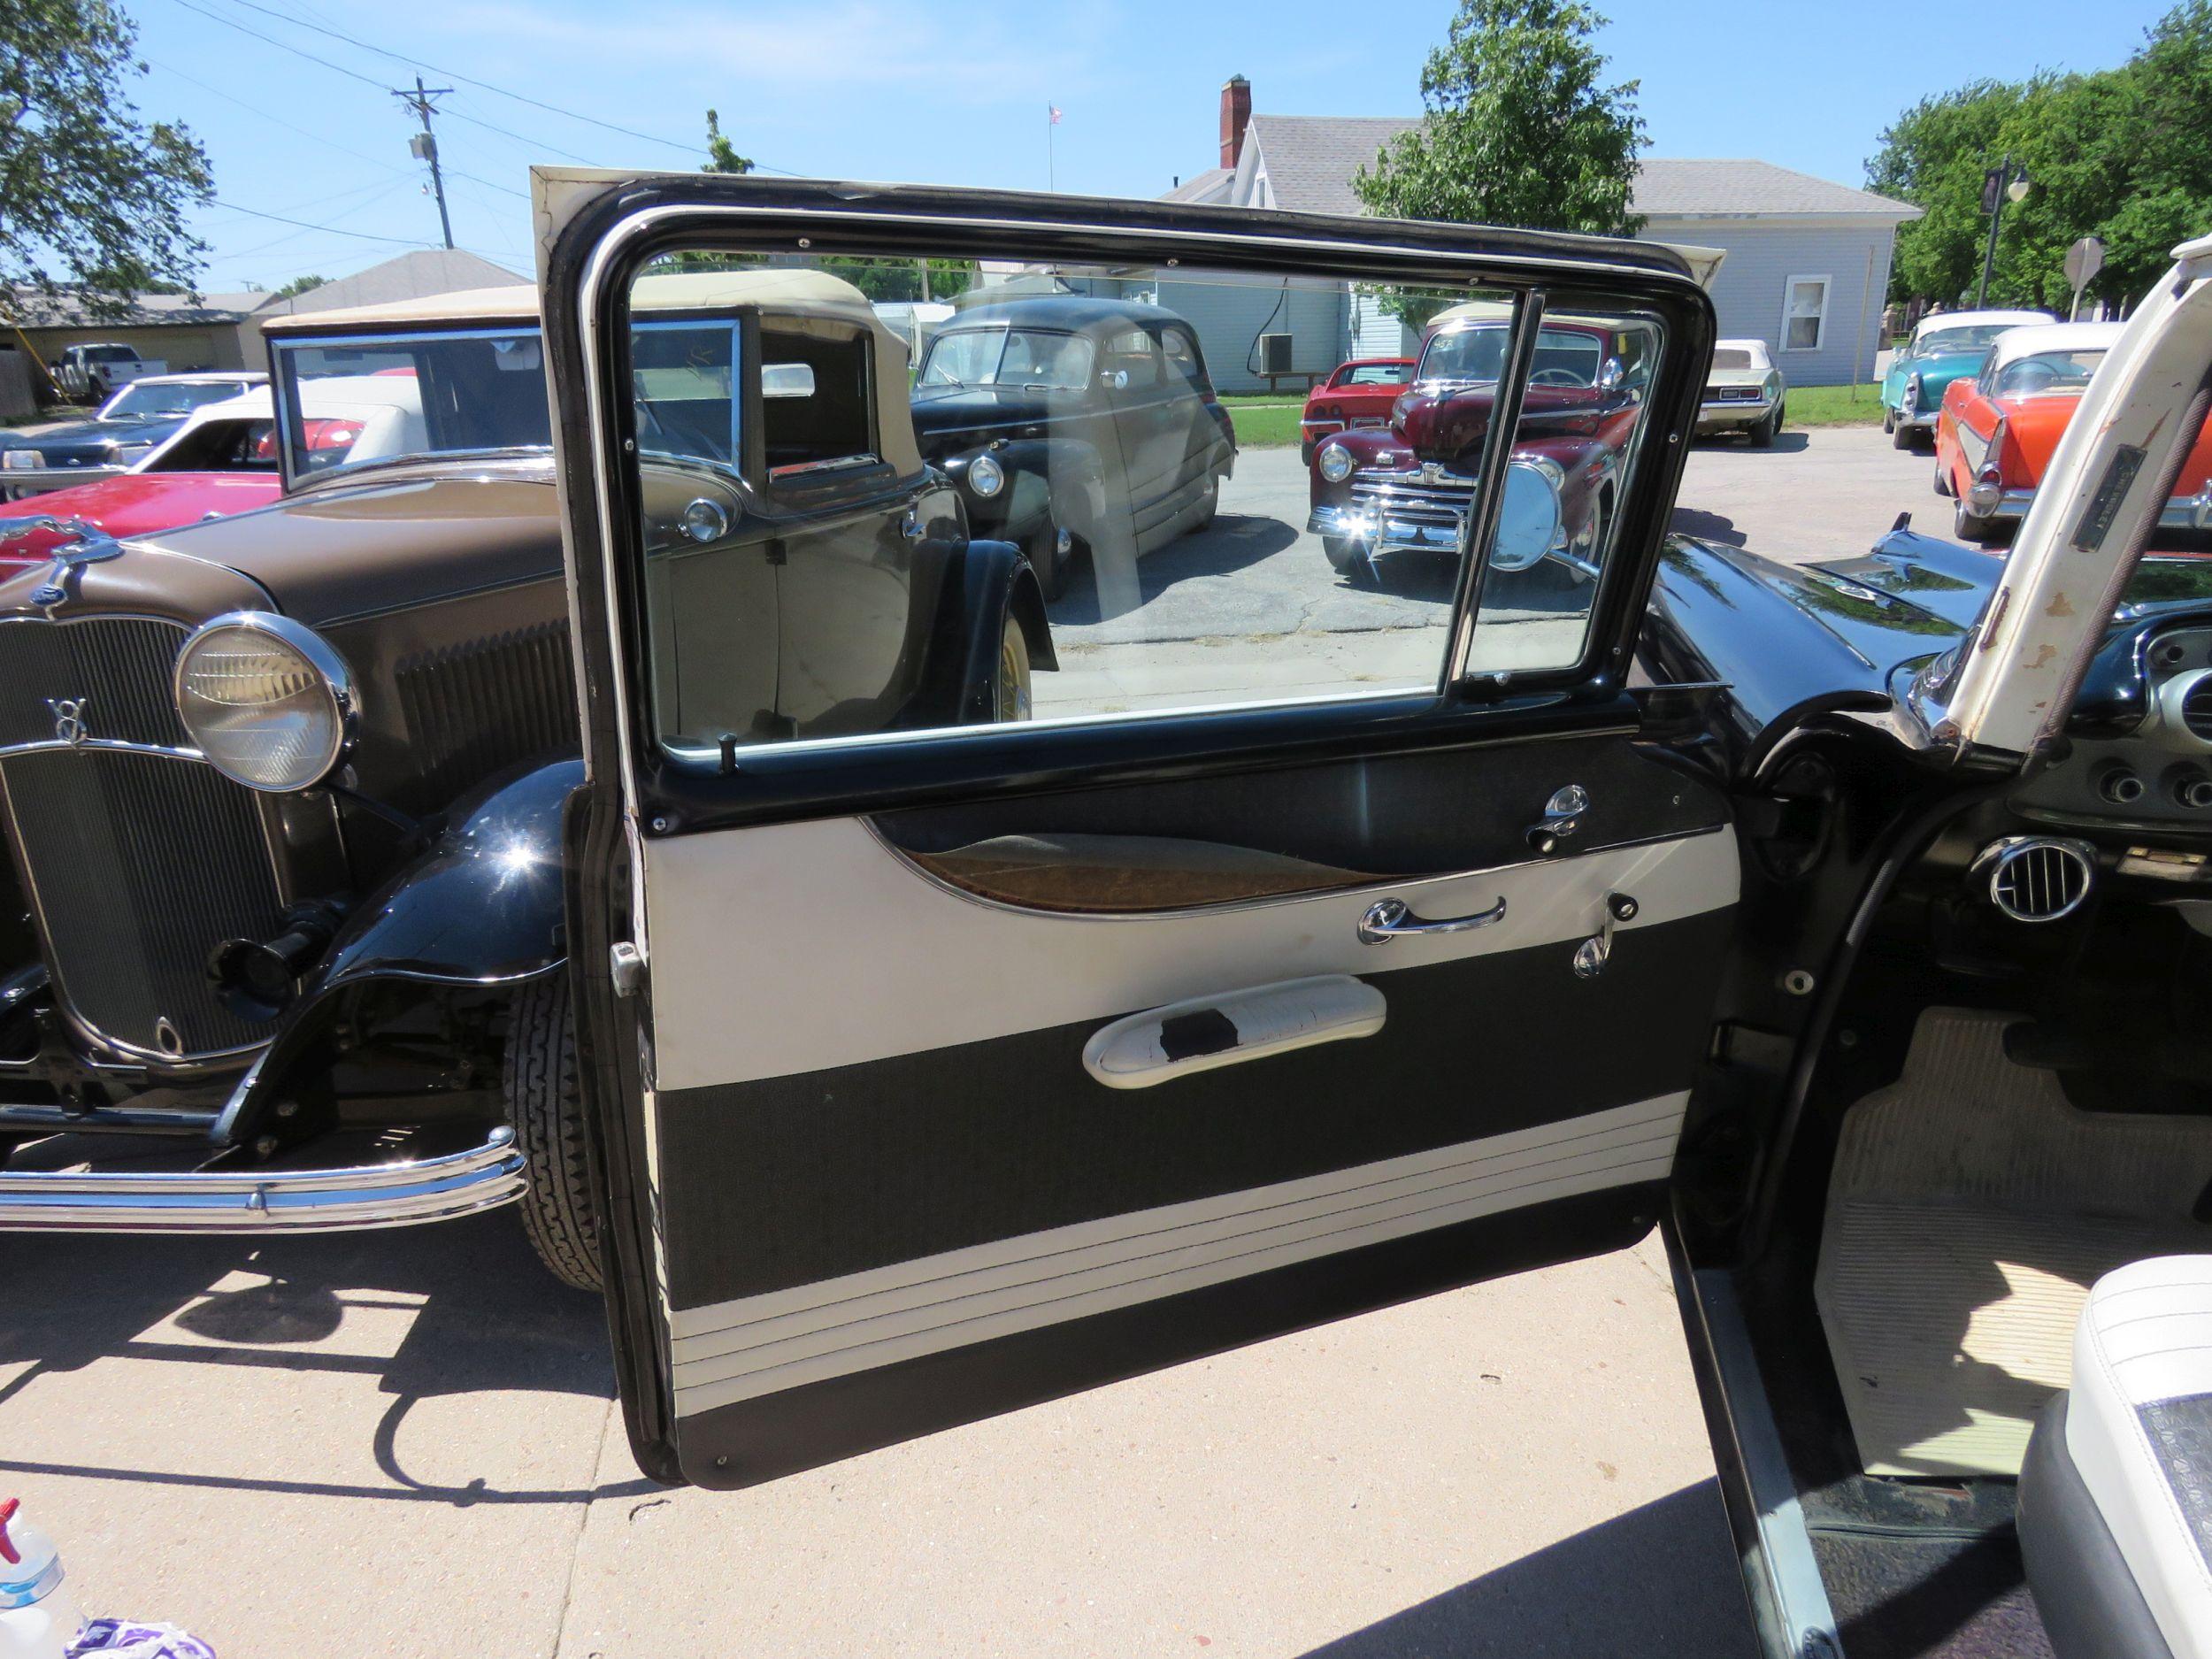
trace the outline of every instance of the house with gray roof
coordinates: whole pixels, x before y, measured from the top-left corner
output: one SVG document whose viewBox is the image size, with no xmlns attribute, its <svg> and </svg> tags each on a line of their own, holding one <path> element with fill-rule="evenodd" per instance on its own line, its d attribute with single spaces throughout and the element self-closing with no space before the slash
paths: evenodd
<svg viewBox="0 0 2212 1659">
<path fill-rule="evenodd" d="M 1909 204 L 1757 160 L 1647 157 L 1640 163 L 1632 205 L 1646 220 L 1643 239 L 1719 250 L 1725 256 L 1709 284 L 1722 337 L 1763 339 L 1793 385 L 1824 385 L 1871 380 L 1896 227 L 1922 211 Z M 1352 182 L 1392 138 L 1419 125 L 1416 119 L 1255 115 L 1248 81 L 1238 75 L 1221 88 L 1219 165 L 1176 183 L 1165 200 L 1356 215 L 1364 211 Z M 1353 304 L 1341 339 L 1302 338 L 1297 368 L 1328 367 L 1346 355 L 1386 355 L 1400 344 L 1394 325 L 1370 307 Z M 1240 390 L 1265 382 L 1237 372 L 1243 348 L 1229 328 L 1215 342 L 1201 333 L 1223 387 Z"/>
</svg>

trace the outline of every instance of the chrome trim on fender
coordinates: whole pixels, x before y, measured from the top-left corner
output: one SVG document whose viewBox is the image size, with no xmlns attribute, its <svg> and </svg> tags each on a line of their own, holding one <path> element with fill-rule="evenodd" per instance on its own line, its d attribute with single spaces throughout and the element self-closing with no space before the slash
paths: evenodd
<svg viewBox="0 0 2212 1659">
<path fill-rule="evenodd" d="M 296 1171 L 95 1173 L 60 1171 L 0 1172 L 0 1230 L 245 1233 L 370 1229 L 457 1218 L 514 1201 L 526 1188 L 524 1161 L 510 1127 L 502 1125 L 479 1147 L 438 1157 L 347 1167 Z"/>
</svg>

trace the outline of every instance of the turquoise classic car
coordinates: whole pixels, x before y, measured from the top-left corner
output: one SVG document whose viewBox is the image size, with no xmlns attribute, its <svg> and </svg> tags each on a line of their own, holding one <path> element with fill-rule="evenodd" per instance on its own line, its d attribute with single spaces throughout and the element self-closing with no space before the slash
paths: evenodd
<svg viewBox="0 0 2212 1659">
<path fill-rule="evenodd" d="M 2010 327 L 2053 321 L 2048 312 L 2023 310 L 1995 310 L 1934 313 L 1921 319 L 1907 348 L 1896 355 L 1883 380 L 1884 430 L 1891 434 L 1897 449 L 1913 449 L 1925 434 L 1931 440 L 1945 391 L 1954 380 L 1978 373 L 1997 336 Z"/>
</svg>

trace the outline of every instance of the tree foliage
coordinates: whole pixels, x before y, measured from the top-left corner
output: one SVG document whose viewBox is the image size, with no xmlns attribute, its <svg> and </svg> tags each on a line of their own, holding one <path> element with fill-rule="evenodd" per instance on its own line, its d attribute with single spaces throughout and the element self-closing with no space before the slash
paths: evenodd
<svg viewBox="0 0 2212 1659">
<path fill-rule="evenodd" d="M 1607 20 L 1578 0 L 1461 0 L 1444 44 L 1429 53 L 1420 78 L 1425 119 L 1386 145 L 1373 169 L 1361 168 L 1353 187 L 1371 211 L 1391 216 L 1624 235 L 1642 226 L 1631 206 L 1639 151 L 1647 135 L 1636 107 L 1637 81 L 1603 85 L 1608 62 L 1591 40 Z"/>
<path fill-rule="evenodd" d="M 212 199 L 211 178 L 204 154 L 185 127 L 165 122 L 142 123 L 126 93 L 146 67 L 134 57 L 135 29 L 107 0 L 0 0 L 0 286 L 31 288 L 50 298 L 67 285 L 94 318 L 127 314 L 135 296 L 158 286 L 190 285 L 200 271 L 205 245 L 189 234 L 184 220 L 188 211 Z"/>
<path fill-rule="evenodd" d="M 2062 269 L 2066 250 L 2082 235 L 2099 235 L 2106 243 L 2106 265 L 2087 296 L 2130 304 L 2167 269 L 2176 243 L 2212 229 L 2212 0 L 2183 0 L 2147 32 L 2144 46 L 2117 69 L 2086 74 L 2043 73 L 2020 82 L 1975 81 L 1912 105 L 1882 134 L 1881 150 L 1868 163 L 1869 188 L 1923 207 L 1925 216 L 1900 228 L 1890 297 L 1970 302 L 1979 280 L 1990 220 L 1980 206 L 1984 173 L 2008 156 L 2027 169 L 2032 186 L 2024 201 L 2005 204 L 1988 303 L 2064 310 L 2072 293 Z"/>
<path fill-rule="evenodd" d="M 270 296 L 271 301 L 280 301 L 290 298 L 326 284 L 330 280 L 317 274 L 310 274 L 295 278 L 274 291 Z"/>
<path fill-rule="evenodd" d="M 755 162 L 740 155 L 720 128 L 718 111 L 710 108 L 706 112 L 708 160 L 703 171 L 712 173 L 750 174 L 755 169 Z"/>
</svg>

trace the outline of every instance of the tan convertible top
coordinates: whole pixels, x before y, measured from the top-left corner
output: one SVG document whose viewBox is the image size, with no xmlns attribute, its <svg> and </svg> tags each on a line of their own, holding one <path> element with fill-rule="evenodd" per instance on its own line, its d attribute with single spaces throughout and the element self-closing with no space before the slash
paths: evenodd
<svg viewBox="0 0 2212 1659">
<path fill-rule="evenodd" d="M 744 307 L 771 312 L 786 332 L 849 337 L 855 327 L 869 330 L 879 343 L 874 358 L 879 447 L 902 476 L 918 471 L 922 463 L 908 416 L 907 342 L 883 322 L 860 288 L 828 273 L 795 266 L 722 272 L 680 272 L 643 276 L 634 286 L 633 311 L 716 311 Z M 370 329 L 390 334 L 510 325 L 535 330 L 540 325 L 539 292 L 534 285 L 518 283 L 363 306 L 295 314 L 265 323 L 265 334 L 296 339 Z"/>
<path fill-rule="evenodd" d="M 709 310 L 726 305 L 764 306 L 779 311 L 828 313 L 875 321 L 869 302 L 857 288 L 826 272 L 800 268 L 774 268 L 712 273 L 686 273 L 648 275 L 636 283 L 634 310 Z M 443 293 L 369 305 L 306 311 L 268 319 L 262 325 L 265 334 L 299 334 L 365 328 L 423 328 L 456 325 L 471 326 L 506 323 L 535 327 L 540 317 L 538 289 L 531 283 L 519 283 Z"/>
</svg>

